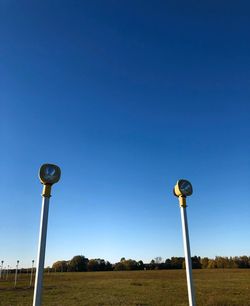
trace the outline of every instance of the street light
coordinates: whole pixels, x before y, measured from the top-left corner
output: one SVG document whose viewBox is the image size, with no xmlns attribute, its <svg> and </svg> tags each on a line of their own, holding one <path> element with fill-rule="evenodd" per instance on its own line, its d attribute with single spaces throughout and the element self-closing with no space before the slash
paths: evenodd
<svg viewBox="0 0 250 306">
<path fill-rule="evenodd" d="M 175 186 L 173 191 L 175 196 L 179 198 L 179 202 L 180 206 L 181 214 L 182 225 L 183 239 L 185 258 L 186 270 L 187 284 L 188 290 L 189 306 L 194 306 L 196 305 L 195 298 L 195 292 L 193 284 L 192 273 L 192 264 L 191 260 L 190 247 L 188 230 L 188 226 L 186 208 L 186 197 L 192 195 L 193 191 L 192 185 L 189 181 L 183 179 L 179 180 L 178 180 Z"/>
<path fill-rule="evenodd" d="M 51 164 L 45 164 L 41 166 L 39 173 L 39 177 L 42 184 L 47 185 L 52 185 L 60 180 L 61 172 L 59 167 L 55 165 Z"/>
<path fill-rule="evenodd" d="M 2 273 L 3 265 L 4 261 L 2 259 L 1 263 L 0 276 L 0 280 L 2 277 Z"/>
<path fill-rule="evenodd" d="M 42 196 L 43 197 L 41 215 L 40 228 L 38 249 L 37 262 L 37 267 L 36 272 L 34 293 L 33 302 L 33 306 L 40 306 L 41 304 L 42 286 L 45 255 L 46 244 L 47 226 L 48 221 L 49 201 L 51 194 L 51 186 L 56 183 L 60 180 L 61 172 L 59 167 L 55 165 L 51 164 L 45 164 L 40 167 L 39 173 L 39 178 L 41 182 L 44 186 Z"/>
<path fill-rule="evenodd" d="M 8 265 L 7 267 L 6 280 L 8 279 L 9 270 L 10 266 Z"/>
<path fill-rule="evenodd" d="M 30 277 L 30 286 L 31 288 L 32 282 L 33 270 L 34 264 L 34 260 L 32 260 L 31 274 Z"/>
<path fill-rule="evenodd" d="M 15 275 L 15 287 L 16 289 L 17 280 L 17 276 L 18 270 L 19 260 L 17 260 L 16 268 Z"/>
</svg>

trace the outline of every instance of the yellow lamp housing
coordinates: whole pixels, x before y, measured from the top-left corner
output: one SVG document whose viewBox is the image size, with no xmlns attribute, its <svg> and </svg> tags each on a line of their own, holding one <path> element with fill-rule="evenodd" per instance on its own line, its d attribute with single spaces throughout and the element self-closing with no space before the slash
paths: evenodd
<svg viewBox="0 0 250 306">
<path fill-rule="evenodd" d="M 53 164 L 43 164 L 40 169 L 39 172 L 39 178 L 42 184 L 47 185 L 51 185 L 58 182 L 60 180 L 61 172 L 60 168 L 57 166 Z"/>
<path fill-rule="evenodd" d="M 192 195 L 193 191 L 193 189 L 191 183 L 187 180 L 183 179 L 179 179 L 181 180 L 178 180 L 175 186 L 173 192 L 174 190 L 174 195 L 178 197 L 184 197 Z"/>
</svg>

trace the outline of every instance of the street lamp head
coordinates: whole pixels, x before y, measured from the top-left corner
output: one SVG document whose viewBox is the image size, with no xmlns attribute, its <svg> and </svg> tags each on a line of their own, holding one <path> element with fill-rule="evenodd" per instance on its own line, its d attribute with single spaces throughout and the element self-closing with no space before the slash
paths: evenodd
<svg viewBox="0 0 250 306">
<path fill-rule="evenodd" d="M 191 183 L 187 180 L 183 179 L 179 179 L 181 180 L 178 180 L 175 186 L 173 191 L 175 196 L 180 197 L 180 196 L 185 197 L 192 195 L 193 191 L 193 189 Z"/>
<path fill-rule="evenodd" d="M 60 180 L 61 172 L 60 168 L 58 166 L 51 164 L 43 164 L 40 169 L 39 172 L 39 177 L 42 184 L 47 185 L 51 185 L 58 182 Z"/>
</svg>

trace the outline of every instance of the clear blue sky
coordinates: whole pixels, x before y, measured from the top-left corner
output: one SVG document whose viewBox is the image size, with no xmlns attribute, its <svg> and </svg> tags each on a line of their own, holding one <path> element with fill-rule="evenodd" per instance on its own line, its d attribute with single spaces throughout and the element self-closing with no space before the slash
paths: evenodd
<svg viewBox="0 0 250 306">
<path fill-rule="evenodd" d="M 1 110 L 1 147 L 0 259 L 14 267 L 17 258 L 23 268 L 36 258 L 41 206 L 41 187 L 37 175 L 40 165 L 47 162 L 59 165 L 62 171 L 61 181 L 54 186 L 50 206 L 46 256 L 46 266 L 57 260 L 68 259 L 79 254 L 92 258 L 100 257 L 115 263 L 124 257 L 148 262 L 155 257 L 183 256 L 181 224 L 178 200 L 172 195 L 172 189 L 178 178 L 187 178 L 193 183 L 194 193 L 188 201 L 188 215 L 192 255 L 210 256 L 250 255 L 250 205 L 249 196 L 250 174 L 250 39 L 250 6 L 247 1 L 206 1 L 202 3 L 178 1 L 56 1 L 1 1 L 1 43 L 0 47 L 1 61 L 0 88 Z"/>
</svg>

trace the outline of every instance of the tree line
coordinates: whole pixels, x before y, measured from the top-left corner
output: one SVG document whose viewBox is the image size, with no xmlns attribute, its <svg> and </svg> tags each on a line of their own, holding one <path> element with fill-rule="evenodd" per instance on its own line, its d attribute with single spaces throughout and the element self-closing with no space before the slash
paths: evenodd
<svg viewBox="0 0 250 306">
<path fill-rule="evenodd" d="M 100 258 L 96 259 L 89 259 L 81 255 L 77 255 L 70 260 L 63 260 L 55 262 L 52 266 L 53 271 L 58 272 L 71 272 L 104 271 L 117 271 L 140 270 L 174 269 L 181 269 L 185 268 L 185 261 L 184 257 L 172 257 L 164 260 L 160 257 L 156 257 L 155 259 L 152 259 L 150 263 L 145 263 L 141 260 L 137 261 L 132 259 L 125 259 L 124 257 L 118 262 L 112 265 L 110 262 Z M 250 257 L 246 256 L 234 257 L 223 257 L 217 256 L 213 259 L 210 259 L 207 257 L 202 258 L 198 256 L 194 256 L 192 259 L 192 269 L 204 269 L 227 268 L 250 268 Z"/>
</svg>

